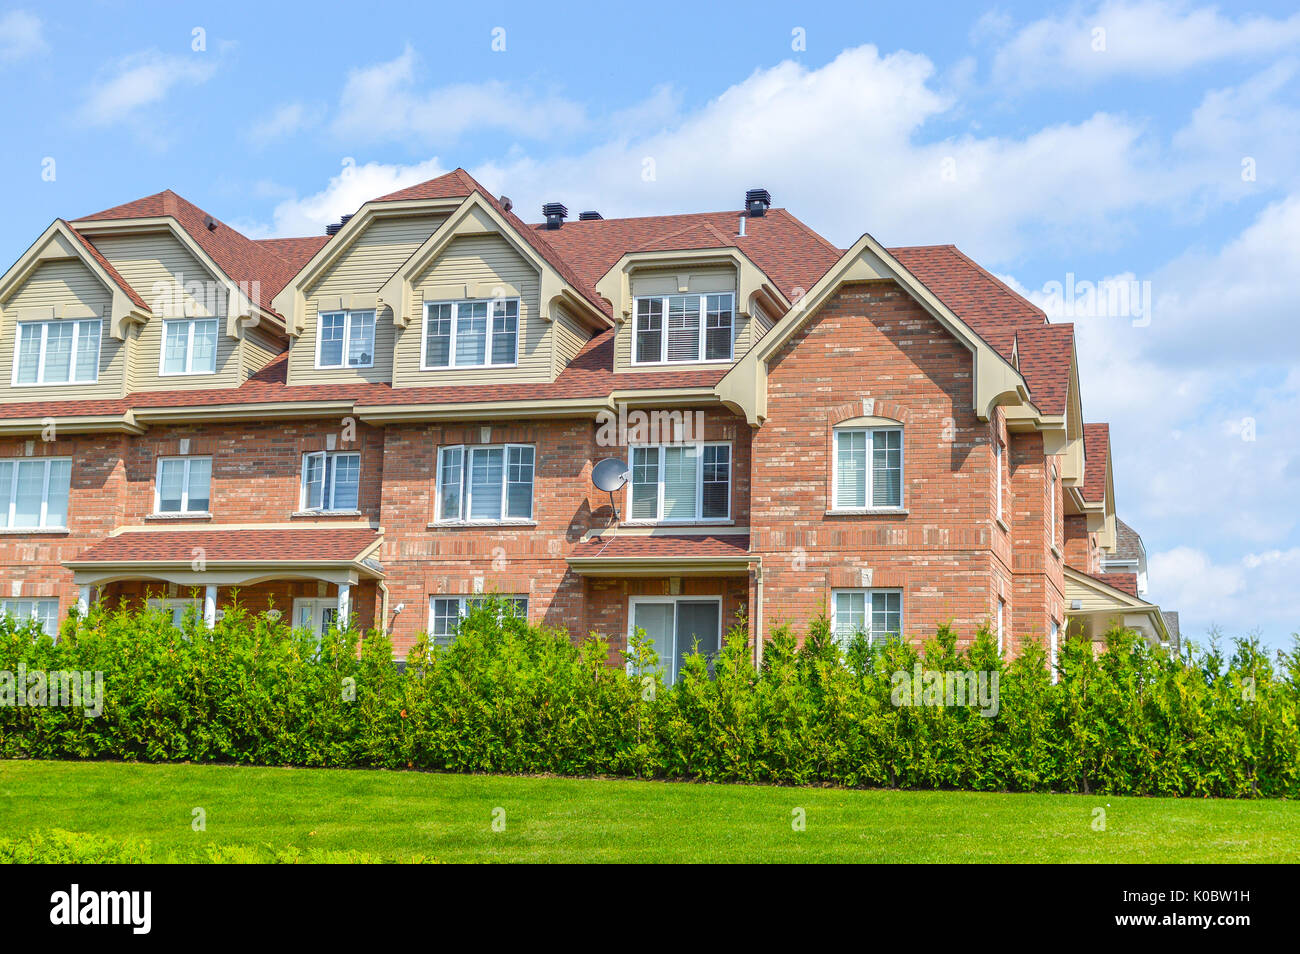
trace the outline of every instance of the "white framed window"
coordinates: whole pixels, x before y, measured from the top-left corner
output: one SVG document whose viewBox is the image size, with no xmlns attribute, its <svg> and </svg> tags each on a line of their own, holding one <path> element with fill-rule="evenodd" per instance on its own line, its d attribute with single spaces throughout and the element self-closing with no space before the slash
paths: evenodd
<svg viewBox="0 0 1300 954">
<path fill-rule="evenodd" d="M 846 646 L 854 636 L 860 633 L 868 637 L 870 645 L 882 645 L 889 640 L 902 638 L 902 589 L 875 588 L 871 589 L 837 589 L 832 592 L 833 633 L 842 646 Z"/>
<path fill-rule="evenodd" d="M 300 511 L 354 511 L 358 508 L 359 492 L 360 454 L 355 452 L 332 452 L 323 451 L 304 453 L 303 458 L 300 499 Z"/>
<path fill-rule="evenodd" d="M 1049 466 L 1049 537 L 1052 547 L 1056 548 L 1058 539 L 1056 530 L 1057 518 L 1058 473 L 1055 464 Z"/>
<path fill-rule="evenodd" d="M 447 523 L 531 521 L 533 514 L 533 491 L 535 472 L 535 450 L 532 445 L 503 444 L 499 445 L 450 445 L 439 448 L 435 521 Z"/>
<path fill-rule="evenodd" d="M 528 597 L 524 595 L 486 595 L 446 597 L 430 596 L 428 633 L 432 642 L 437 645 L 448 646 L 454 641 L 460 622 L 476 607 L 494 600 L 500 605 L 502 617 L 511 616 L 527 619 L 528 611 Z"/>
<path fill-rule="evenodd" d="M 319 643 L 337 619 L 338 603 L 337 598 L 295 598 L 293 605 L 293 614 L 292 627 L 296 629 L 306 629 L 313 633 Z"/>
<path fill-rule="evenodd" d="M 1057 683 L 1059 675 L 1057 667 L 1058 663 L 1059 622 L 1054 619 L 1050 621 L 1049 644 L 1049 671 L 1052 684 Z"/>
<path fill-rule="evenodd" d="M 97 382 L 102 322 L 98 319 L 31 322 L 18 322 L 16 326 L 15 354 L 12 381 L 13 386 L 28 386 L 93 383 Z"/>
<path fill-rule="evenodd" d="M 633 335 L 633 364 L 732 361 L 734 354 L 734 293 L 720 293 L 640 297 L 636 299 Z"/>
<path fill-rule="evenodd" d="M 644 632 L 648 643 L 659 658 L 659 668 L 666 685 L 671 685 L 678 679 L 686 656 L 697 649 L 705 657 L 711 674 L 714 661 L 722 647 L 721 596 L 682 596 L 678 597 L 633 597 L 629 599 L 628 630 L 629 641 L 638 628 Z M 629 661 L 629 671 L 633 671 Z"/>
<path fill-rule="evenodd" d="M 12 528 L 53 529 L 66 527 L 70 485 L 71 463 L 70 458 L 40 458 L 14 459 L 0 459 L 0 528 Z"/>
<path fill-rule="evenodd" d="M 720 521 L 730 520 L 731 446 L 728 442 L 669 445 L 635 445 L 631 447 L 631 474 L 626 511 L 631 520 L 668 523 Z"/>
<path fill-rule="evenodd" d="M 1002 598 L 998 598 L 996 608 L 996 617 L 995 624 L 996 628 L 997 648 L 1000 655 L 1004 651 L 1004 625 L 1006 610 L 1006 603 Z"/>
<path fill-rule="evenodd" d="M 52 638 L 58 638 L 58 600 L 53 598 L 14 598 L 0 600 L 0 613 L 21 622 L 31 618 L 37 620 L 44 632 Z"/>
<path fill-rule="evenodd" d="M 343 311 L 322 313 L 318 317 L 316 367 L 320 369 L 335 368 L 363 368 L 372 367 L 374 362 L 375 322 L 375 311 Z"/>
<path fill-rule="evenodd" d="M 152 611 L 157 611 L 163 613 L 174 628 L 182 629 L 187 611 L 192 608 L 199 622 L 203 622 L 204 614 L 203 600 L 198 598 L 149 598 L 146 602 L 147 607 Z"/>
<path fill-rule="evenodd" d="M 512 366 L 517 363 L 519 311 L 520 304 L 518 298 L 426 302 L 421 355 L 421 370 L 437 370 L 457 367 Z"/>
<path fill-rule="evenodd" d="M 158 458 L 156 474 L 154 500 L 154 514 L 202 514 L 210 511 L 210 484 L 212 461 L 210 456 Z"/>
<path fill-rule="evenodd" d="M 832 486 L 832 510 L 883 509 L 901 509 L 903 504 L 903 432 L 900 427 L 882 428 L 839 428 L 834 431 Z"/>
<path fill-rule="evenodd" d="M 194 375 L 215 373 L 219 320 L 215 318 L 198 319 L 163 319 L 163 340 L 159 371 L 160 376 Z"/>
<path fill-rule="evenodd" d="M 1004 448 L 1000 439 L 995 438 L 994 445 L 994 464 L 996 472 L 995 511 L 996 516 L 999 521 L 1003 520 L 1004 512 L 1004 478 L 1003 474 L 1004 464 Z"/>
</svg>

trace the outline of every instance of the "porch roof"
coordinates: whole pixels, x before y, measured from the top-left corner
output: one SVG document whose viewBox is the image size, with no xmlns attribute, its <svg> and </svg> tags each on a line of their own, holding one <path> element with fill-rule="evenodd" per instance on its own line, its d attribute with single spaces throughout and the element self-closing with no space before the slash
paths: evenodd
<svg viewBox="0 0 1300 954">
<path fill-rule="evenodd" d="M 1158 606 L 1140 599 L 1136 594 L 1136 574 L 1117 574 L 1093 575 L 1067 564 L 1064 568 L 1065 594 L 1069 608 L 1066 616 L 1080 623 L 1083 630 L 1092 639 L 1100 639 L 1112 623 L 1117 622 L 1140 633 L 1152 643 L 1164 643 L 1170 640 L 1166 622 Z"/>
<path fill-rule="evenodd" d="M 382 543 L 382 535 L 373 527 L 311 527 L 295 528 L 213 528 L 175 530 L 126 528 L 88 547 L 74 559 L 63 561 L 80 583 L 100 583 L 143 576 L 181 583 L 219 582 L 230 586 L 262 579 L 293 577 L 355 583 L 360 577 L 382 578 L 382 567 L 372 557 Z"/>
<path fill-rule="evenodd" d="M 605 533 L 580 543 L 568 557 L 568 563 L 577 574 L 590 576 L 635 575 L 734 575 L 747 572 L 750 563 L 759 558 L 749 551 L 749 533 L 663 534 L 624 533 Z"/>
</svg>

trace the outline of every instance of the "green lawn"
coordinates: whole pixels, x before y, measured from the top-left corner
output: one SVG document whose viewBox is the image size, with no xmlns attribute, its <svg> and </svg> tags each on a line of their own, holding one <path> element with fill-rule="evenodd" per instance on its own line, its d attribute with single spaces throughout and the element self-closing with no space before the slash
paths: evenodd
<svg viewBox="0 0 1300 954">
<path fill-rule="evenodd" d="M 885 862 L 1300 862 L 1300 804 L 1274 801 L 1221 801 L 976 793 L 872 791 L 394 772 L 179 765 L 0 761 L 0 841 L 55 828 L 148 843 L 152 849 L 182 860 L 204 858 L 204 846 L 295 848 L 305 853 L 356 852 L 391 860 L 571 862 L 838 861 Z M 191 830 L 194 808 L 205 810 L 206 831 Z M 1093 829 L 1096 808 L 1105 808 L 1105 830 Z M 494 810 L 503 809 L 504 831 L 493 830 Z M 806 829 L 793 829 L 800 809 Z"/>
</svg>

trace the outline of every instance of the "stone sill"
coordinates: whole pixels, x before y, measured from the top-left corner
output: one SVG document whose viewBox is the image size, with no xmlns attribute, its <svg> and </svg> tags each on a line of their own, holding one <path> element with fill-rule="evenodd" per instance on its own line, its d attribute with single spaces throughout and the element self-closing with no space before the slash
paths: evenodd
<svg viewBox="0 0 1300 954">
<path fill-rule="evenodd" d="M 431 522 L 426 525 L 426 529 L 435 530 L 481 529 L 524 528 L 534 528 L 538 526 L 537 522 L 533 520 L 479 520 L 475 521 L 459 521 Z"/>
<path fill-rule="evenodd" d="M 322 510 L 320 511 L 297 511 L 290 514 L 290 519 L 311 519 L 341 517 L 359 517 L 364 515 L 361 510 Z"/>
<path fill-rule="evenodd" d="M 842 508 L 824 511 L 824 517 L 888 516 L 907 516 L 911 512 L 906 508 Z"/>
<path fill-rule="evenodd" d="M 0 536 L 24 536 L 31 535 L 54 536 L 65 536 L 70 534 L 70 529 L 65 527 L 58 528 L 6 528 L 0 529 Z"/>
<path fill-rule="evenodd" d="M 211 521 L 213 518 L 213 513 L 204 511 L 206 512 L 178 513 L 154 513 L 146 515 L 144 519 L 147 521 Z"/>
</svg>

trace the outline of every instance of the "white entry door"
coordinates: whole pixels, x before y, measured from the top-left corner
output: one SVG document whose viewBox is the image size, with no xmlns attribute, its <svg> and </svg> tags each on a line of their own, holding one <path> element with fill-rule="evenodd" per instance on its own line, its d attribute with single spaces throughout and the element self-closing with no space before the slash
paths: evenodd
<svg viewBox="0 0 1300 954">
<path fill-rule="evenodd" d="M 326 634 L 337 618 L 337 599 L 317 599 L 299 598 L 294 600 L 293 627 L 311 631 L 319 640 Z"/>
<path fill-rule="evenodd" d="M 629 636 L 638 628 L 643 629 L 658 656 L 665 683 L 670 686 L 677 680 L 685 657 L 696 649 L 707 658 L 710 668 L 721 647 L 721 599 L 717 597 L 638 597 L 630 599 Z"/>
</svg>

